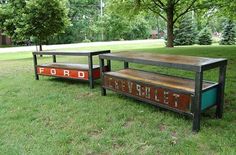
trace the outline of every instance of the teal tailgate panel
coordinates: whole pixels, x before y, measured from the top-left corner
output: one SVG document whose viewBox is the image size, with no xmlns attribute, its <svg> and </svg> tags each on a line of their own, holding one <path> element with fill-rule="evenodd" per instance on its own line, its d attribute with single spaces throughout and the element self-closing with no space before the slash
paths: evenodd
<svg viewBox="0 0 236 155">
<path fill-rule="evenodd" d="M 205 109 L 214 105 L 217 103 L 217 87 L 215 87 L 206 91 L 202 94 L 202 101 L 201 110 L 205 110 Z"/>
</svg>

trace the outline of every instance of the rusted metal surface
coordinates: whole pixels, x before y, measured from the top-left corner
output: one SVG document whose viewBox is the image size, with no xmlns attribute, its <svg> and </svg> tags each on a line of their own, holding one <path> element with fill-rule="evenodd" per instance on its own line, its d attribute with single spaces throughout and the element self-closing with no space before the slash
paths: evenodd
<svg viewBox="0 0 236 155">
<path fill-rule="evenodd" d="M 164 108 L 183 114 L 187 115 L 193 118 L 193 126 L 192 130 L 196 132 L 200 131 L 200 120 L 202 109 L 202 104 L 211 106 L 217 105 L 216 116 L 220 118 L 222 117 L 224 100 L 224 91 L 227 60 L 222 58 L 217 59 L 209 58 L 187 56 L 173 55 L 167 55 L 151 53 L 131 52 L 121 52 L 119 53 L 99 54 L 100 62 L 100 66 L 103 67 L 105 59 L 110 60 L 122 61 L 124 64 L 124 70 L 116 72 L 106 72 L 101 70 L 102 83 L 101 92 L 102 97 L 106 95 L 106 89 L 112 90 L 147 103 L 155 104 L 160 107 Z M 137 63 L 147 65 L 160 66 L 192 71 L 196 74 L 194 79 L 181 78 L 167 75 L 157 75 L 153 73 L 134 71 L 129 70 L 129 63 Z M 220 68 L 218 83 L 210 82 L 203 81 L 203 72 L 215 68 Z M 209 98 L 211 103 L 207 103 Z M 218 100 L 216 104 L 214 100 Z"/>
<path fill-rule="evenodd" d="M 173 108 L 176 108 L 183 111 L 189 112 L 190 110 L 191 98 L 191 94 L 187 94 L 178 92 L 173 90 L 167 89 L 162 88 L 155 85 L 143 83 L 135 81 L 135 79 L 125 79 L 109 75 L 110 74 L 105 74 L 104 77 L 104 87 L 105 87 L 114 91 L 121 92 L 146 99 L 156 102 L 158 104 L 163 104 Z"/>
<path fill-rule="evenodd" d="M 89 71 L 88 67 L 86 70 L 86 65 L 82 65 L 82 68 L 78 67 L 81 66 L 78 64 L 74 65 L 74 64 L 71 66 L 67 64 L 66 66 L 60 65 L 61 66 L 55 65 L 50 65 L 46 64 L 48 65 L 41 65 L 37 67 L 37 73 L 38 75 L 53 76 L 58 77 L 69 78 L 76 79 L 89 80 Z M 97 67 L 92 70 L 93 74 L 93 79 L 99 79 L 100 77 L 100 69 L 101 68 Z M 104 70 L 107 71 L 108 69 L 108 67 L 106 66 L 104 66 Z M 96 64 L 95 66 L 97 66 Z"/>
<path fill-rule="evenodd" d="M 67 63 L 49 63 L 45 64 L 42 64 L 39 66 L 46 67 L 59 68 L 72 69 L 89 70 L 89 65 L 87 64 L 83 64 Z M 93 65 L 93 69 L 98 68 L 99 68 L 99 65 Z"/>
<path fill-rule="evenodd" d="M 52 76 L 65 78 L 69 78 L 83 80 L 89 81 L 90 89 L 94 88 L 94 80 L 101 78 L 100 77 L 100 66 L 98 65 L 93 65 L 93 56 L 100 55 L 98 54 L 110 53 L 110 50 L 105 50 L 101 51 L 69 51 L 65 52 L 61 51 L 48 51 L 32 52 L 35 72 L 35 79 L 39 81 L 39 75 Z M 63 63 L 59 63 L 58 64 L 56 56 L 58 55 L 71 56 L 87 56 L 88 60 L 88 64 L 83 64 Z M 38 65 L 37 55 L 51 55 L 53 59 L 53 63 L 44 64 Z M 103 70 L 106 71 L 110 70 L 110 64 L 109 59 L 107 65 L 108 66 L 103 66 Z"/>
<path fill-rule="evenodd" d="M 37 67 L 37 71 L 38 75 L 52 76 L 59 77 L 68 78 L 79 79 L 88 80 L 89 74 L 88 76 L 88 71 L 82 70 L 63 69 L 61 68 L 44 67 L 42 67 L 44 66 L 40 67 L 41 66 Z"/>
</svg>

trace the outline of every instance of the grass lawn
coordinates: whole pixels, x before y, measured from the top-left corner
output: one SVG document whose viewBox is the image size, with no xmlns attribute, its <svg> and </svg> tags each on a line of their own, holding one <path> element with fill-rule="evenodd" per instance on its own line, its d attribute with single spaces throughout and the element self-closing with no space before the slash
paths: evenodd
<svg viewBox="0 0 236 155">
<path fill-rule="evenodd" d="M 94 90 L 90 90 L 87 83 L 48 77 L 40 77 L 40 81 L 35 81 L 31 53 L 0 54 L 0 154 L 66 154 L 236 154 L 236 46 L 203 46 L 177 47 L 172 49 L 162 48 L 153 46 L 138 45 L 130 48 L 139 52 L 165 53 L 172 54 L 189 55 L 209 57 L 224 57 L 229 59 L 227 72 L 224 113 L 223 119 L 219 120 L 214 118 L 215 109 L 213 108 L 202 114 L 201 127 L 201 131 L 197 134 L 191 132 L 192 124 L 192 120 L 176 113 L 154 107 L 109 91 L 106 97 L 100 97 L 100 92 L 99 81 L 97 81 Z M 171 69 L 131 64 L 132 67 L 158 71 L 164 73 L 193 77 L 193 73 Z M 86 62 L 86 58 L 68 57 L 59 57 L 58 61 Z M 217 70 L 213 70 L 203 75 L 206 80 L 216 80 L 218 75 Z M 114 46 L 110 48 L 115 51 L 123 50 L 130 47 L 127 46 Z M 114 70 L 120 69 L 122 64 L 119 62 L 115 62 L 111 64 Z M 42 57 L 39 62 L 48 62 L 53 59 L 50 57 Z M 110 47 L 101 47 L 98 49 L 106 49 Z"/>
</svg>

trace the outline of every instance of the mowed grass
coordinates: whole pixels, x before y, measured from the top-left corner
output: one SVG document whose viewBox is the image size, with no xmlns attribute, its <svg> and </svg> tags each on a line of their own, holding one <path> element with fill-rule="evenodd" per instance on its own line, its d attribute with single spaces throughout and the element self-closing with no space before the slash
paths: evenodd
<svg viewBox="0 0 236 155">
<path fill-rule="evenodd" d="M 131 43 L 125 44 L 124 43 L 119 45 L 110 45 L 96 46 L 84 47 L 76 48 L 72 48 L 73 46 L 71 48 L 63 49 L 58 49 L 55 51 L 71 51 L 80 50 L 80 51 L 87 50 L 85 51 L 90 50 L 94 51 L 103 50 L 108 50 L 108 49 L 113 51 L 117 51 L 129 49 L 129 50 L 144 49 L 142 48 L 149 49 L 159 47 L 164 47 L 164 43 L 161 41 L 158 41 L 154 42 L 147 42 L 144 44 Z M 9 60 L 16 59 L 31 58 L 32 56 L 33 55 L 29 52 L 19 52 L 12 54 L 7 53 L 7 52 L 3 50 L 5 49 L 1 50 L 5 53 L 1 53 L 0 51 L 1 57 L 0 55 L 0 60 Z M 45 47 L 46 46 L 43 46 L 43 50 Z M 50 51 L 54 51 L 56 50 L 52 50 Z"/>
<path fill-rule="evenodd" d="M 8 54 L 0 55 L 0 154 L 100 154 L 236 154 L 236 46 L 204 46 L 178 47 L 170 49 L 166 48 L 155 48 L 155 46 L 139 46 L 140 49 L 130 48 L 138 52 L 147 52 L 171 54 L 190 55 L 208 57 L 223 57 L 228 59 L 224 113 L 223 119 L 214 119 L 215 107 L 202 114 L 201 121 L 201 130 L 198 134 L 191 132 L 192 120 L 176 113 L 165 110 L 122 96 L 110 91 L 105 97 L 100 96 L 100 85 L 99 81 L 96 82 L 95 89 L 89 90 L 88 83 L 78 81 L 61 79 L 48 77 L 40 77 L 39 81 L 34 80 L 33 62 L 30 53 Z M 171 69 L 149 66 L 131 64 L 131 67 L 147 70 L 157 71 L 169 74 L 181 75 L 193 77 L 193 73 Z M 58 57 L 58 61 L 82 62 L 86 64 L 87 58 L 69 57 Z M 206 80 L 216 80 L 218 76 L 218 70 L 213 70 L 203 75 Z M 115 71 L 124 65 L 120 62 L 112 62 L 112 66 Z M 50 62 L 52 57 L 44 57 L 39 59 L 39 63 Z M 123 47 L 112 46 L 113 51 L 129 49 L 127 46 Z M 107 49 L 107 47 L 100 47 L 99 49 Z"/>
</svg>

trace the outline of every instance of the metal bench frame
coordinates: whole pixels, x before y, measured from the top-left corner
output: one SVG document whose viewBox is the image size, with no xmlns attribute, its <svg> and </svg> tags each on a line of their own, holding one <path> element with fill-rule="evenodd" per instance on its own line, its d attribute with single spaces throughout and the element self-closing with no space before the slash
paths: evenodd
<svg viewBox="0 0 236 155">
<path fill-rule="evenodd" d="M 50 51 L 32 52 L 33 56 L 34 67 L 35 73 L 35 79 L 38 80 L 39 80 L 39 74 L 37 73 L 38 61 L 37 56 L 40 55 L 51 55 L 53 59 L 53 63 L 56 63 L 57 61 L 56 57 L 57 55 L 68 56 L 86 56 L 88 57 L 89 73 L 89 84 L 91 89 L 95 88 L 94 87 L 93 69 L 93 56 L 97 56 L 97 55 L 106 53 L 110 53 L 110 50 L 104 50 L 100 51 L 83 51 L 69 52 L 71 51 L 66 52 Z M 107 64 L 109 69 L 110 64 Z"/>
<path fill-rule="evenodd" d="M 129 63 L 135 63 L 147 65 L 160 66 L 173 68 L 178 69 L 195 72 L 195 79 L 192 79 L 195 81 L 195 85 L 193 97 L 193 102 L 192 113 L 187 114 L 192 117 L 193 123 L 192 130 L 197 133 L 200 129 L 201 105 L 202 98 L 202 94 L 205 90 L 202 89 L 203 79 L 203 72 L 215 68 L 219 68 L 219 74 L 217 86 L 218 88 L 218 92 L 216 108 L 216 118 L 222 118 L 223 113 L 224 97 L 225 81 L 227 61 L 226 59 L 220 59 L 206 58 L 196 57 L 198 62 L 200 62 L 196 64 L 192 63 L 182 63 L 181 61 L 177 63 L 175 61 L 171 61 L 162 59 L 156 59 L 151 57 L 148 59 L 143 58 L 142 55 L 144 56 L 149 53 L 131 52 L 121 52 L 117 53 L 103 54 L 99 55 L 100 61 L 100 68 L 101 66 L 100 72 L 100 76 L 102 80 L 101 91 L 101 95 L 104 96 L 106 95 L 106 89 L 110 89 L 103 86 L 104 79 L 104 75 L 105 71 L 102 69 L 104 65 L 105 58 L 110 63 L 111 60 L 122 61 L 124 64 L 124 69 L 129 68 Z M 153 103 L 142 98 L 136 97 L 122 92 L 120 93 L 137 99 L 146 102 L 153 104 Z M 154 104 L 159 107 L 160 107 L 175 111 L 176 112 L 181 113 L 181 111 L 176 110 L 176 111 L 168 107 L 164 107 L 160 104 Z M 189 60 L 193 59 L 194 62 L 194 57 L 184 56 L 180 56 L 184 60 L 185 58 Z M 171 55 L 174 59 L 180 57 L 177 55 L 175 56 Z M 157 54 L 153 54 L 154 57 L 159 55 Z M 168 58 L 168 54 L 164 56 Z"/>
</svg>

